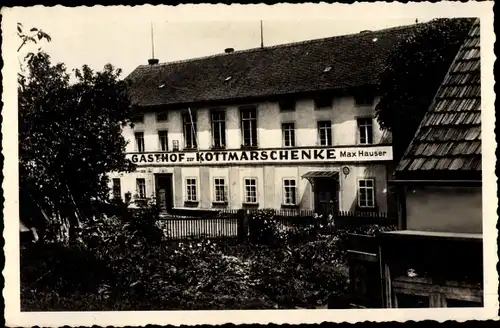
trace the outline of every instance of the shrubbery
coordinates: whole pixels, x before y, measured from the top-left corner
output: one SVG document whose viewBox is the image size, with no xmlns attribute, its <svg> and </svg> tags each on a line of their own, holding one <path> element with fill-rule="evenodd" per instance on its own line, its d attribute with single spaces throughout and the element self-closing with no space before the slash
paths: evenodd
<svg viewBox="0 0 500 328">
<path fill-rule="evenodd" d="M 274 210 L 270 209 L 263 209 L 265 210 L 251 211 L 249 214 L 248 222 L 249 238 L 252 243 L 265 244 L 269 245 L 274 243 L 278 233 L 278 227 L 275 216 Z"/>
<path fill-rule="evenodd" d="M 264 210 L 251 211 L 249 215 L 249 230 L 250 242 L 258 244 L 279 246 L 284 245 L 302 243 L 316 240 L 320 234 L 333 234 L 335 225 L 333 215 L 326 216 L 314 214 L 312 217 L 299 217 L 281 218 L 276 216 L 274 210 L 270 209 L 262 209 Z"/>
<path fill-rule="evenodd" d="M 21 250 L 21 297 L 23 310 L 103 310 L 234 309 L 311 308 L 324 305 L 329 298 L 344 295 L 348 284 L 348 273 L 345 257 L 345 240 L 348 232 L 335 229 L 333 234 L 322 234 L 320 227 L 308 226 L 285 227 L 268 211 L 263 211 L 259 217 L 249 220 L 252 242 L 234 245 L 209 240 L 176 242 L 168 241 L 166 233 L 157 223 L 157 211 L 154 206 L 145 206 L 124 217 L 97 218 L 83 227 L 81 243 L 66 247 L 53 243 L 42 245 L 34 244 Z"/>
<path fill-rule="evenodd" d="M 343 295 L 346 291 L 348 280 L 348 272 L 346 264 L 337 243 L 338 239 L 332 236 L 320 236 L 317 241 L 283 247 L 270 248 L 261 246 L 261 252 L 256 253 L 256 263 L 260 264 L 254 268 L 256 276 L 260 277 L 259 290 L 281 306 L 285 308 L 303 307 L 308 308 L 325 305 L 329 297 L 333 294 Z"/>
</svg>

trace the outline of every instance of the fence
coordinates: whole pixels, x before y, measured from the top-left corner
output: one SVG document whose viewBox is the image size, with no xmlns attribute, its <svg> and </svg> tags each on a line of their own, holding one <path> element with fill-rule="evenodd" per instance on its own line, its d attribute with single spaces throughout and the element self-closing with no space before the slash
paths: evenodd
<svg viewBox="0 0 500 328">
<path fill-rule="evenodd" d="M 234 238 L 238 237 L 238 219 L 237 215 L 232 217 L 173 217 L 160 220 L 160 226 L 166 231 L 169 238 L 172 239 L 188 239 L 211 238 Z"/>
<path fill-rule="evenodd" d="M 238 238 L 241 240 L 247 238 L 249 231 L 248 224 L 253 215 L 260 210 L 229 209 L 213 210 L 188 210 L 184 209 L 160 216 L 160 224 L 171 239 L 227 238 Z M 313 211 L 307 210 L 266 210 L 272 214 L 278 225 L 284 228 L 303 228 L 308 227 L 319 228 L 325 233 L 333 232 L 337 229 L 353 229 L 376 224 L 382 226 L 396 224 L 396 220 L 388 216 L 387 213 L 343 211 L 334 213 L 327 217 L 315 215 Z"/>
</svg>

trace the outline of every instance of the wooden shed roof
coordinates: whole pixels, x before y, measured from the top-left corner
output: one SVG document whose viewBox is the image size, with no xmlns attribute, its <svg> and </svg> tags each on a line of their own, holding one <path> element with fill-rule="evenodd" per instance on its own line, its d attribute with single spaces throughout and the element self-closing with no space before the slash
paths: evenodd
<svg viewBox="0 0 500 328">
<path fill-rule="evenodd" d="M 481 175 L 481 107 L 480 64 L 480 22 L 476 20 L 450 67 L 448 72 L 431 105 L 424 117 L 410 145 L 406 151 L 396 170 L 396 175 L 408 179 L 415 177 L 426 179 L 433 177 L 446 178 L 442 174 L 447 171 L 449 176 L 454 175 L 454 180 L 458 177 L 476 177 Z"/>
</svg>

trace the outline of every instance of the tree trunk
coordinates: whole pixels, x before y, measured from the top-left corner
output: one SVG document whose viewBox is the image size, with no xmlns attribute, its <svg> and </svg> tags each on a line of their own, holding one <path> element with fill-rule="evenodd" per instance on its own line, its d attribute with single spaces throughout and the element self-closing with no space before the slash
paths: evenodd
<svg viewBox="0 0 500 328">
<path fill-rule="evenodd" d="M 70 222 L 72 227 L 70 237 L 70 242 L 73 243 L 82 241 L 81 238 L 81 233 L 82 225 L 81 223 L 82 217 L 78 207 L 71 191 L 67 184 L 66 183 L 66 188 L 68 192 L 69 198 L 69 204 L 68 208 L 71 208 L 71 216 L 70 216 L 72 220 Z"/>
</svg>

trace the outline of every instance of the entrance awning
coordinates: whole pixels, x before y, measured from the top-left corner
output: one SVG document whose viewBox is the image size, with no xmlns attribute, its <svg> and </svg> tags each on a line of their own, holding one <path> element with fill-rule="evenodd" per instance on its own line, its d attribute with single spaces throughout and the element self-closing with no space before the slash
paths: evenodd
<svg viewBox="0 0 500 328">
<path fill-rule="evenodd" d="M 329 179 L 333 179 L 337 181 L 339 180 L 339 172 L 335 171 L 310 171 L 306 173 L 301 177 L 307 179 L 313 188 L 315 188 L 315 183 L 316 179 L 322 179 L 326 178 Z"/>
<path fill-rule="evenodd" d="M 301 177 L 309 180 L 311 179 L 324 178 L 329 178 L 338 179 L 339 173 L 340 172 L 334 171 L 310 171 L 306 173 Z"/>
</svg>

